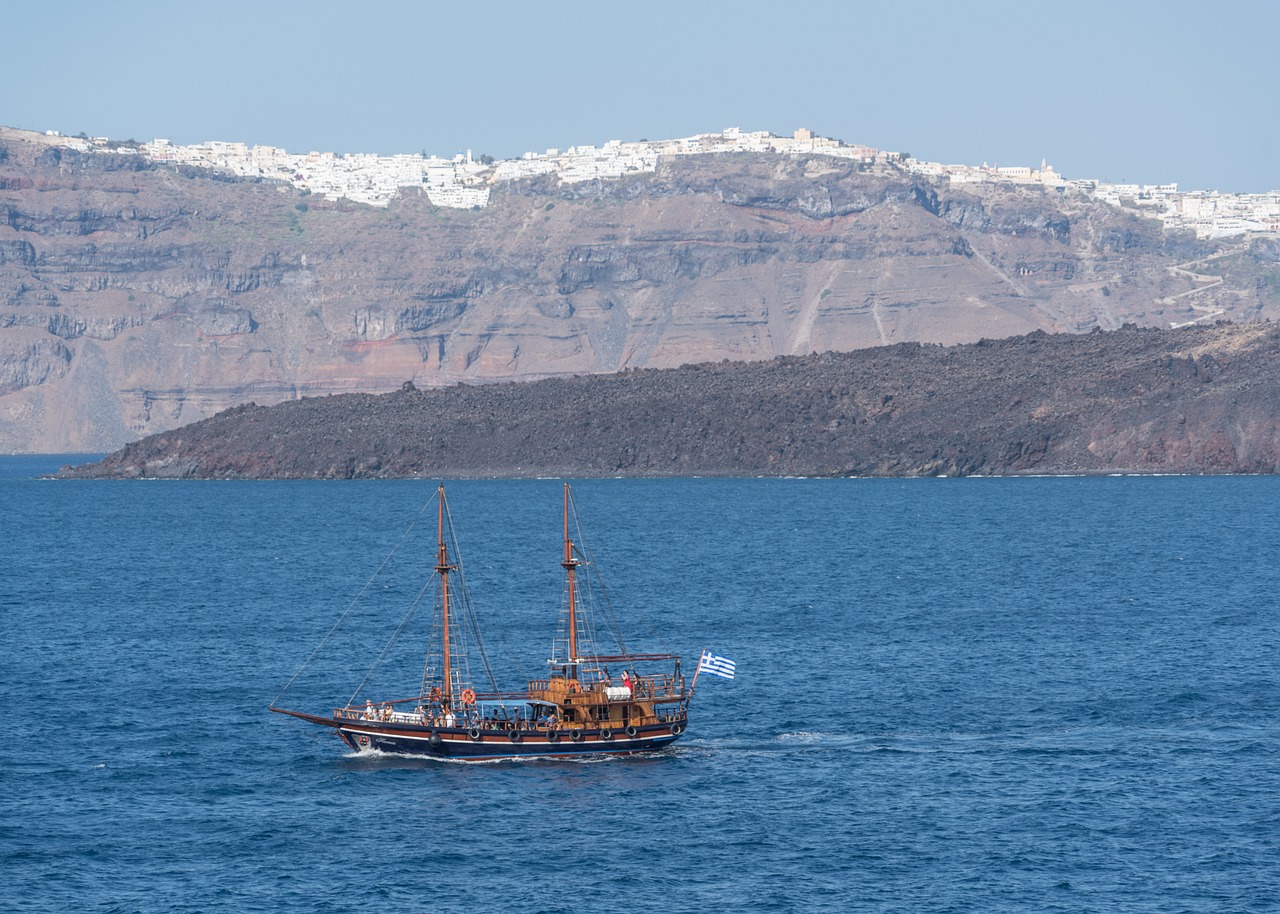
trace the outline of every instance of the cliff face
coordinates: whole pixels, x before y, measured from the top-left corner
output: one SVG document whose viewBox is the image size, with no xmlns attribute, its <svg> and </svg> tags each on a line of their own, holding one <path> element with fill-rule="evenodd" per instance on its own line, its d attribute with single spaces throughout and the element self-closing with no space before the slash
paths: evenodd
<svg viewBox="0 0 1280 914">
<path fill-rule="evenodd" d="M 544 180 L 496 185 L 490 207 L 477 211 L 438 210 L 420 193 L 406 192 L 386 210 L 322 201 L 283 186 L 147 164 L 135 157 L 79 154 L 47 145 L 36 135 L 0 130 L 0 448 L 12 451 L 106 450 L 250 400 L 265 404 L 319 393 L 394 390 L 409 380 L 421 387 L 670 366 L 723 359 L 747 360 L 911 341 L 949 344 L 1046 330 L 1052 332 L 1188 321 L 1219 309 L 1227 319 L 1250 320 L 1276 313 L 1280 254 L 1273 243 L 1206 243 L 1162 237 L 1159 226 L 1080 195 L 1026 187 L 963 192 L 891 171 L 867 172 L 837 160 L 748 155 L 691 157 L 662 162 L 656 174 L 578 186 Z"/>
<path fill-rule="evenodd" d="M 731 362 L 524 383 L 311 398 L 264 407 L 244 405 L 193 425 L 135 442 L 95 465 L 64 471 L 70 477 L 336 478 L 405 476 L 688 475 L 978 475 L 1137 472 L 1194 473 L 1273 473 L 1280 470 L 1280 329 L 1266 322 L 1166 330 L 1127 327 L 1111 332 L 1028 336 L 945 348 L 914 343 L 755 362 Z"/>
</svg>

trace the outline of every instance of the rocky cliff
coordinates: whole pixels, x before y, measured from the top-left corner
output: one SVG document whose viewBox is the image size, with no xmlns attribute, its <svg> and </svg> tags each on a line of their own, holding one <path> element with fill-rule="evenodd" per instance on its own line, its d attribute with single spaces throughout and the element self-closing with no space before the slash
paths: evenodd
<svg viewBox="0 0 1280 914">
<path fill-rule="evenodd" d="M 287 186 L 150 163 L 136 156 L 74 153 L 33 134 L 0 129 L 0 448 L 10 451 L 107 450 L 250 400 L 266 404 L 318 394 L 528 379 L 856 349 L 909 341 L 948 344 L 1023 334 L 1187 322 L 1215 312 L 1239 321 L 1273 316 L 1280 298 L 1280 247 L 1272 241 L 1208 242 L 1162 235 L 1159 225 L 1075 192 L 1011 186 L 964 190 L 832 159 L 739 154 L 662 160 L 655 174 L 566 186 L 553 179 L 495 185 L 491 206 L 479 211 L 438 210 L 419 192 L 404 192 L 386 210 L 316 199 Z"/>
<path fill-rule="evenodd" d="M 720 362 L 672 369 L 491 385 L 310 398 L 265 407 L 241 406 L 196 424 L 135 442 L 97 464 L 63 471 L 72 477 L 335 478 L 412 476 L 677 475 L 973 475 L 1141 472 L 1188 473 L 1275 473 L 1280 464 L 1280 331 L 1275 324 L 1225 324 L 1176 330 L 1141 329 L 1132 324 L 1117 331 L 1051 335 L 1038 331 L 1024 337 L 947 347 L 907 343 L 846 353 L 826 353 L 756 362 Z"/>
</svg>

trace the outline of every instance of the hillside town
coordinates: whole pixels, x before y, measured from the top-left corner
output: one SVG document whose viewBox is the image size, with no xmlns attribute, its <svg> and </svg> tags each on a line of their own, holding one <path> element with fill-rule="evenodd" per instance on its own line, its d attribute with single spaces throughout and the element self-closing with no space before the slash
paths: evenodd
<svg viewBox="0 0 1280 914">
<path fill-rule="evenodd" d="M 103 137 L 63 137 L 54 130 L 45 134 L 62 145 L 82 151 L 103 151 L 144 156 L 157 162 L 224 170 L 239 176 L 284 182 L 319 196 L 385 208 L 403 189 L 418 188 L 437 206 L 464 209 L 487 207 L 494 184 L 550 175 L 567 184 L 654 172 L 660 157 L 737 153 L 820 156 L 852 160 L 863 166 L 893 168 L 955 185 L 1024 184 L 1091 194 L 1104 201 L 1160 219 L 1168 230 L 1185 230 L 1207 239 L 1280 231 L 1280 191 L 1262 194 L 1230 194 L 1213 191 L 1179 191 L 1177 184 L 1113 184 L 1087 179 L 1066 179 L 1043 161 L 1039 170 L 1026 166 L 951 165 L 914 159 L 907 155 L 820 136 L 802 127 L 789 136 L 730 128 L 721 132 L 670 140 L 625 142 L 613 139 L 600 146 L 578 146 L 527 153 L 515 159 L 473 158 L 471 151 L 448 158 L 423 153 L 386 156 L 324 152 L 293 154 L 277 147 L 217 141 L 185 146 L 162 139 L 140 144 L 115 142 Z"/>
</svg>

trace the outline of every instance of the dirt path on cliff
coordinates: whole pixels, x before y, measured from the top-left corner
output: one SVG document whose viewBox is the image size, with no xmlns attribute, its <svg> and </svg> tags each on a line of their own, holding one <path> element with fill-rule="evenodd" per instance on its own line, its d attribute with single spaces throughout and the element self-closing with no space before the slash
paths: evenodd
<svg viewBox="0 0 1280 914">
<path fill-rule="evenodd" d="M 975 256 L 984 266 L 1001 280 L 1012 288 L 1019 297 L 1028 298 L 1035 298 L 1032 294 L 1002 270 L 990 261 L 977 247 L 970 243 L 969 247 Z"/>
<path fill-rule="evenodd" d="M 1160 299 L 1158 303 L 1167 305 L 1223 285 L 1225 277 L 1221 275 L 1204 274 L 1191 271 L 1190 267 L 1205 263 L 1226 256 L 1240 253 L 1241 246 L 1234 246 L 1211 255 L 1168 267 L 1168 271 L 1172 276 L 1185 278 L 1194 283 L 1205 283 L 1188 290 Z M 1226 313 L 1224 309 L 1211 305 L 1200 305 L 1188 302 L 1188 306 L 1192 311 L 1200 312 L 1199 316 L 1184 322 L 1170 322 L 1171 329 L 1179 329 Z"/>
</svg>

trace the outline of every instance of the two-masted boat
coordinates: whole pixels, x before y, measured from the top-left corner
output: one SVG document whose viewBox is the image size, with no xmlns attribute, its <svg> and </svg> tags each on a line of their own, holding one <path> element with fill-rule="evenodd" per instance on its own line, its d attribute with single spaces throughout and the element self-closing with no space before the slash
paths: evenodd
<svg viewBox="0 0 1280 914">
<path fill-rule="evenodd" d="M 698 675 L 687 687 L 678 654 L 627 652 L 607 597 L 588 586 L 587 555 L 571 537 L 571 518 L 577 518 L 569 485 L 564 488 L 564 528 L 562 566 L 565 578 L 560 631 L 554 639 L 548 674 L 518 691 L 500 691 L 490 675 L 489 688 L 478 687 L 470 677 L 472 655 L 477 652 L 486 672 L 490 667 L 474 627 L 475 621 L 455 545 L 451 553 L 445 531 L 452 531 L 443 485 L 437 490 L 436 621 L 418 694 L 409 697 L 359 700 L 360 691 L 328 716 L 272 706 L 270 710 L 332 729 L 351 749 L 459 760 L 487 760 L 543 756 L 558 757 L 649 752 L 669 746 L 684 733 L 688 724 L 688 707 Z M 610 652 L 597 650 L 602 627 L 614 635 Z M 604 599 L 603 611 L 594 601 Z"/>
</svg>

